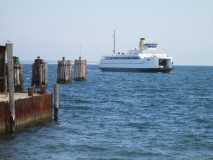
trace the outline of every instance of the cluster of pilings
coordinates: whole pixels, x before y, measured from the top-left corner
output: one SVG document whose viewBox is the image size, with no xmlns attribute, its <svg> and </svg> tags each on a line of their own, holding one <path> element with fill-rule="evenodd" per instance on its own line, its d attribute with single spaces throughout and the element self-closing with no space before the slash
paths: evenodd
<svg viewBox="0 0 213 160">
<path fill-rule="evenodd" d="M 9 71 L 8 62 L 9 62 L 8 58 L 6 54 L 6 46 L 0 46 L 0 92 L 7 92 L 9 88 L 8 89 L 9 83 L 8 85 L 9 81 L 8 77 L 9 75 Z M 18 57 L 13 56 L 12 59 L 13 69 L 14 87 L 15 92 L 23 92 L 23 66 L 20 62 Z M 8 43 L 7 45 L 9 45 Z"/>
<path fill-rule="evenodd" d="M 48 80 L 48 65 L 44 60 L 39 57 L 37 57 L 32 65 L 32 74 L 31 85 L 28 89 L 28 93 L 24 93 L 23 80 L 24 82 L 23 73 L 23 66 L 20 62 L 18 57 L 13 56 L 13 44 L 7 42 L 5 46 L 0 46 L 0 133 L 4 133 L 13 132 L 18 128 L 29 126 L 39 121 L 48 120 L 52 119 L 57 120 L 58 116 L 60 102 L 59 89 L 59 85 L 57 84 L 54 85 L 52 94 L 47 92 Z M 72 79 L 77 80 L 87 80 L 87 61 L 80 58 L 74 61 L 74 66 L 73 68 L 70 60 L 66 60 L 63 56 L 62 60 L 58 61 L 57 76 L 57 82 L 62 84 L 66 83 L 70 83 Z M 71 71 L 74 67 L 74 72 Z"/>
<path fill-rule="evenodd" d="M 62 84 L 66 83 L 70 83 L 72 81 L 72 77 L 74 77 L 74 80 L 80 81 L 88 79 L 87 78 L 87 61 L 80 58 L 74 61 L 74 76 L 72 76 L 72 64 L 70 60 L 65 60 L 65 57 L 63 57 L 61 61 L 60 59 L 58 62 L 57 73 L 57 82 Z"/>
<path fill-rule="evenodd" d="M 28 93 L 24 93 L 23 80 L 24 82 L 23 73 L 23 66 L 20 62 L 18 57 L 13 56 L 13 44 L 7 42 L 5 46 L 0 46 L 0 133 L 4 133 L 13 132 L 18 128 L 25 127 L 33 123 L 47 119 L 51 119 L 58 120 L 58 115 L 60 102 L 59 93 L 59 85 L 57 84 L 54 85 L 52 94 L 47 92 L 48 80 L 48 65 L 44 60 L 39 57 L 37 57 L 32 65 L 32 74 L 31 85 L 28 89 Z M 72 63 L 70 60 L 66 60 L 63 56 L 62 60 L 58 60 L 57 75 L 57 83 L 63 84 L 66 83 L 70 83 L 73 79 L 78 81 L 87 80 L 87 61 L 80 57 L 74 61 L 74 66 L 72 67 Z M 74 73 L 71 69 L 74 68 Z"/>
<path fill-rule="evenodd" d="M 23 65 L 19 61 L 19 57 L 13 57 L 13 44 L 7 42 L 5 46 L 0 46 L 0 133 L 5 133 L 14 132 L 16 129 L 28 126 L 30 126 L 34 123 L 45 120 L 50 120 L 54 115 L 54 119 L 57 120 L 57 118 L 59 107 L 59 86 L 56 84 L 52 93 L 47 93 L 46 89 L 47 87 L 47 81 L 48 75 L 47 64 L 39 56 L 37 58 L 32 66 L 32 77 L 31 86 L 28 91 L 28 93 L 24 93 L 23 82 Z"/>
</svg>

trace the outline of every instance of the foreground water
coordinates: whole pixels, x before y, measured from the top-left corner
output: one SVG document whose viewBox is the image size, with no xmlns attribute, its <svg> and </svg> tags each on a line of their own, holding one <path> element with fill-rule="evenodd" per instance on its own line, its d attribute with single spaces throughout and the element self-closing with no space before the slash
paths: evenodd
<svg viewBox="0 0 213 160">
<path fill-rule="evenodd" d="M 58 123 L 53 122 L 27 129 L 18 133 L 0 139 L 0 159 L 31 160 L 51 159 L 56 160 L 61 159 L 65 160 L 76 159 L 82 160 L 86 159 L 97 160 L 114 160 L 145 159 L 156 160 L 161 159 L 165 160 L 170 159 L 189 159 L 193 160 L 200 159 L 213 159 L 213 67 L 176 67 L 170 74 L 156 73 L 120 73 L 102 72 L 95 66 L 90 66 L 88 80 L 84 82 L 73 82 L 72 84 L 61 86 L 61 106 Z M 49 91 L 54 83 L 56 78 L 56 65 L 49 65 Z M 25 87 L 29 86 L 30 82 L 30 66 L 25 64 Z"/>
</svg>

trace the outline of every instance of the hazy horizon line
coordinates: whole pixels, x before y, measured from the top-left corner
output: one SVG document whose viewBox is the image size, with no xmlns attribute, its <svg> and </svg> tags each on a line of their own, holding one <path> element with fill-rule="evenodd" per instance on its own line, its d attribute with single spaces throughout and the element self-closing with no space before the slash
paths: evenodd
<svg viewBox="0 0 213 160">
<path fill-rule="evenodd" d="M 206 67 L 213 67 L 213 65 L 203 64 L 174 64 L 174 66 L 193 66 L 200 67 L 198 66 L 203 67 L 201 66 Z M 21 60 L 21 62 L 20 60 L 21 64 L 33 64 L 34 60 Z M 90 65 L 98 65 L 99 63 L 99 61 L 87 61 L 87 64 Z M 46 63 L 51 64 L 57 64 L 57 61 L 59 60 L 45 60 Z M 74 62 L 74 60 L 70 60 L 73 62 L 72 65 Z"/>
</svg>

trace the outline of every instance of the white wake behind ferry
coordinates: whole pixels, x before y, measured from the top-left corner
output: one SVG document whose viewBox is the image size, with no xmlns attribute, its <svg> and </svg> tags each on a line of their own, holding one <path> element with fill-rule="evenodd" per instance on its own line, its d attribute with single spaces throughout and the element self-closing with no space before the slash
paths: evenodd
<svg viewBox="0 0 213 160">
<path fill-rule="evenodd" d="M 144 43 L 145 38 L 141 38 L 140 41 L 139 45 L 139 49 L 137 49 L 131 50 L 126 53 L 115 52 L 115 33 L 114 36 L 114 48 L 112 56 L 106 56 L 102 57 L 101 62 L 100 60 L 99 68 L 104 71 L 126 71 L 147 72 L 167 72 L 173 69 L 173 58 L 168 56 L 164 50 L 160 49 L 156 43 Z"/>
</svg>

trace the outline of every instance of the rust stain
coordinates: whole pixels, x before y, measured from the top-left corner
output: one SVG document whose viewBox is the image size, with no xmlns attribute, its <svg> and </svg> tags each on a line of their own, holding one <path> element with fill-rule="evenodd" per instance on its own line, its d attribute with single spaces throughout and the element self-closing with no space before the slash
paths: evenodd
<svg viewBox="0 0 213 160">
<path fill-rule="evenodd" d="M 16 100 L 15 104 L 16 116 L 16 127 L 17 129 L 26 127 L 36 123 L 52 119 L 52 96 L 50 93 L 46 93 L 38 96 L 33 96 L 28 98 Z M 7 102 L 0 102 L 0 133 L 7 133 L 9 128 L 9 116 L 10 118 L 9 111 L 9 107 Z"/>
</svg>

